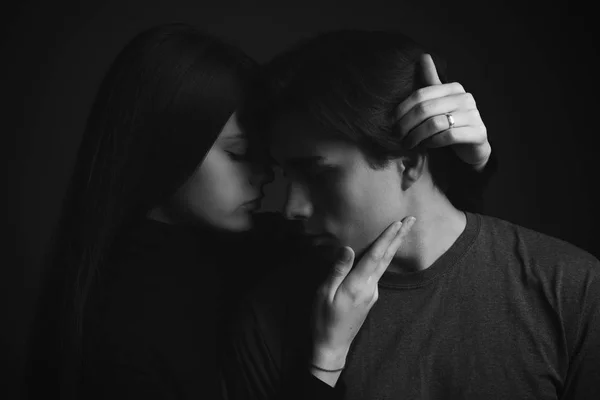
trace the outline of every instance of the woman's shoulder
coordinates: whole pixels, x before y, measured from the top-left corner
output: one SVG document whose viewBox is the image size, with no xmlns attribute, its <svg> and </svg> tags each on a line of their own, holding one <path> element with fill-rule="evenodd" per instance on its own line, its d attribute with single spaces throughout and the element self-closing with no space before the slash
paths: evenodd
<svg viewBox="0 0 600 400">
<path fill-rule="evenodd" d="M 213 304 L 207 300 L 213 298 L 221 289 L 214 258 L 208 255 L 204 256 L 201 251 L 165 244 L 154 246 L 146 242 L 138 242 L 122 248 L 107 261 L 99 272 L 97 284 L 92 293 L 98 315 L 104 322 L 110 325 L 150 328 L 146 325 L 162 324 L 166 321 L 185 321 L 185 315 L 195 308 L 200 313 L 206 311 L 200 309 L 203 304 Z"/>
</svg>

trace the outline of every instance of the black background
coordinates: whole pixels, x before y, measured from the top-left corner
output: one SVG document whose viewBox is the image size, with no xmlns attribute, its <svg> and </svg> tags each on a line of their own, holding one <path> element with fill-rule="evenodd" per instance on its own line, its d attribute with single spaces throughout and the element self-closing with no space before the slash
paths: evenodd
<svg viewBox="0 0 600 400">
<path fill-rule="evenodd" d="M 518 1 L 340 1 L 268 2 L 235 1 L 141 0 L 69 1 L 55 2 L 32 0 L 4 9 L 1 60 L 3 132 L 15 141 L 15 156 L 10 159 L 7 194 L 17 194 L 5 210 L 9 228 L 15 228 L 16 260 L 9 255 L 0 268 L 2 302 L 0 358 L 7 362 L 10 374 L 2 374 L 3 388 L 16 387 L 23 364 L 28 329 L 39 288 L 43 258 L 49 243 L 86 119 L 96 89 L 113 58 L 126 42 L 141 30 L 160 23 L 178 21 L 195 24 L 238 44 L 261 63 L 296 40 L 318 31 L 343 28 L 398 29 L 438 51 L 448 60 L 450 76 L 475 95 L 492 144 L 500 159 L 500 169 L 486 195 L 487 213 L 569 241 L 600 258 L 600 241 L 596 230 L 598 197 L 594 194 L 600 181 L 595 140 L 600 124 L 598 105 L 596 21 L 591 5 Z M 273 188 L 265 208 L 276 208 L 282 201 Z"/>
</svg>

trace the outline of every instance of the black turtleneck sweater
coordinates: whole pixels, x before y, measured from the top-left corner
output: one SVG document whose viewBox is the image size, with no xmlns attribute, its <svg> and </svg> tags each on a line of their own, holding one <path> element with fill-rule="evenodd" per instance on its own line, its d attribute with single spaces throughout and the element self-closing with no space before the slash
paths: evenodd
<svg viewBox="0 0 600 400">
<path fill-rule="evenodd" d="M 226 324 L 243 295 L 269 271 L 289 262 L 289 258 L 294 256 L 301 241 L 293 238 L 293 227 L 274 214 L 265 214 L 257 218 L 257 227 L 250 234 L 234 235 L 219 234 L 147 220 L 134 229 L 120 237 L 110 260 L 103 268 L 86 311 L 84 338 L 84 380 L 82 389 L 86 398 L 108 399 L 133 398 L 156 399 L 220 399 L 226 397 L 224 386 L 220 382 L 219 350 L 227 333 Z M 324 384 L 302 369 L 297 381 L 313 388 L 307 398 L 316 398 Z"/>
</svg>

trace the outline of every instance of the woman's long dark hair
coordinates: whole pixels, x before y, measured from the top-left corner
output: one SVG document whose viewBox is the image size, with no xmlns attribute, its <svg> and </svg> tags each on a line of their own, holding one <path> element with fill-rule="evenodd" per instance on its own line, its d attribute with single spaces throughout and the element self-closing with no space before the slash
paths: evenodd
<svg viewBox="0 0 600 400">
<path fill-rule="evenodd" d="M 188 25 L 176 23 L 151 28 L 135 37 L 118 55 L 101 84 L 88 119 L 65 202 L 46 283 L 46 292 L 42 297 L 32 343 L 32 375 L 46 375 L 43 391 L 48 396 L 50 377 L 61 378 L 63 389 L 62 397 L 73 396 L 70 388 L 76 386 L 81 359 L 84 312 L 90 293 L 118 235 L 144 218 L 151 209 L 166 202 L 191 175 L 203 159 L 232 113 L 241 107 L 256 68 L 255 63 L 240 50 Z M 60 360 L 57 366 L 48 360 Z"/>
</svg>

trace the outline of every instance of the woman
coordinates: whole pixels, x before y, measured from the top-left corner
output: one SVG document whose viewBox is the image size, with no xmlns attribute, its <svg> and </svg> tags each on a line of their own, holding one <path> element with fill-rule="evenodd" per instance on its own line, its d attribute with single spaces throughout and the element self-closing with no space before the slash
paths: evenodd
<svg viewBox="0 0 600 400">
<path fill-rule="evenodd" d="M 266 154 L 252 127 L 252 117 L 244 106 L 257 89 L 256 66 L 242 51 L 184 24 L 166 24 L 141 33 L 119 54 L 102 83 L 87 123 L 65 206 L 46 295 L 36 331 L 42 349 L 55 349 L 55 353 L 34 353 L 38 366 L 36 376 L 44 378 L 33 385 L 47 398 L 60 374 L 61 397 L 92 398 L 210 398 L 210 394 L 220 392 L 215 360 L 223 317 L 228 315 L 238 299 L 275 264 L 283 264 L 299 248 L 292 229 L 270 214 L 254 222 L 250 214 L 259 207 L 262 186 L 270 177 L 259 165 Z M 399 246 L 401 241 L 382 235 L 382 246 Z M 57 336 L 47 335 L 48 330 L 58 332 Z M 60 337 L 60 348 L 53 347 Z"/>
</svg>

